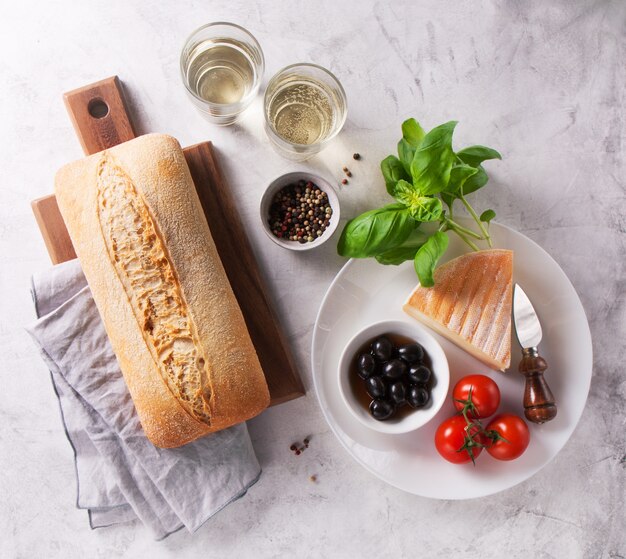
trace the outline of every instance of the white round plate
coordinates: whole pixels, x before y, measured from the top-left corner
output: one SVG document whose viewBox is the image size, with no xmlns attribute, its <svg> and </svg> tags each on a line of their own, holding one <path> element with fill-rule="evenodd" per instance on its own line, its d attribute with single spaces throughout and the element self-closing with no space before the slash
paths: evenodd
<svg viewBox="0 0 626 559">
<path fill-rule="evenodd" d="M 530 424 L 531 440 L 528 450 L 518 459 L 511 462 L 496 461 L 484 451 L 473 464 L 456 465 L 446 462 L 436 452 L 433 441 L 436 427 L 455 412 L 450 397 L 435 417 L 418 431 L 400 435 L 377 433 L 360 424 L 352 415 L 341 398 L 337 386 L 338 364 L 343 349 L 355 332 L 372 322 L 387 319 L 414 320 L 403 313 L 402 304 L 418 282 L 411 261 L 399 266 L 382 266 L 373 259 L 350 260 L 337 275 L 325 295 L 316 320 L 312 344 L 312 368 L 314 384 L 322 411 L 332 430 L 353 458 L 371 473 L 395 487 L 414 494 L 437 499 L 467 499 L 489 495 L 511 487 L 529 478 L 552 460 L 569 439 L 581 416 L 589 390 L 592 371 L 592 351 L 590 331 L 582 305 L 571 283 L 556 262 L 538 245 L 523 235 L 497 223 L 491 223 L 491 233 L 495 247 L 514 250 L 514 281 L 521 285 L 531 300 L 541 321 L 544 337 L 538 349 L 549 365 L 545 377 L 557 401 L 558 413 L 555 419 L 543 425 Z M 506 373 L 494 372 L 450 342 L 433 332 L 443 347 L 450 365 L 450 389 L 464 374 L 483 373 L 497 381 L 503 398 L 498 412 L 511 412 L 523 416 L 524 377 L 516 371 L 522 353 L 513 334 L 511 367 Z M 448 260 L 468 251 L 456 235 L 451 234 L 449 248 L 443 260 Z"/>
</svg>

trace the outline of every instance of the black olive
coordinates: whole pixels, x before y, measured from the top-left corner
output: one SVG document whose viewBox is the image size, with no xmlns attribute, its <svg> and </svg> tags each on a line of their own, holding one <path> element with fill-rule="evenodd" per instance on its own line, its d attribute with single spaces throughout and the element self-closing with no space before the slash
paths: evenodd
<svg viewBox="0 0 626 559">
<path fill-rule="evenodd" d="M 391 380 L 397 380 L 407 373 L 407 365 L 403 360 L 399 359 L 393 359 L 385 364 L 383 368 L 383 375 Z"/>
<path fill-rule="evenodd" d="M 380 421 L 386 420 L 393 415 L 395 411 L 395 407 L 389 401 L 379 399 L 375 399 L 370 403 L 370 407 L 369 407 L 371 415 L 376 419 Z"/>
<path fill-rule="evenodd" d="M 407 392 L 405 383 L 401 381 L 397 381 L 389 386 L 389 396 L 392 402 L 398 406 L 400 406 L 406 403 L 406 394 Z"/>
<path fill-rule="evenodd" d="M 408 404 L 412 407 L 415 408 L 423 407 L 428 401 L 430 396 L 427 390 L 421 387 L 417 386 L 411 386 L 408 391 L 407 400 Z"/>
<path fill-rule="evenodd" d="M 365 380 L 374 374 L 376 369 L 376 362 L 374 358 L 370 353 L 364 353 L 359 356 L 357 362 L 357 372 L 360 378 Z"/>
<path fill-rule="evenodd" d="M 384 378 L 376 376 L 372 376 L 365 381 L 367 393 L 374 399 L 379 398 L 383 398 L 386 396 L 387 388 L 387 382 Z"/>
<path fill-rule="evenodd" d="M 431 377 L 431 370 L 427 367 L 423 365 L 414 365 L 409 368 L 408 377 L 412 384 L 424 384 L 428 383 Z"/>
<path fill-rule="evenodd" d="M 424 350 L 422 346 L 417 343 L 412 343 L 398 347 L 398 355 L 408 363 L 412 363 L 421 362 L 424 357 Z"/>
<path fill-rule="evenodd" d="M 388 361 L 391 357 L 392 352 L 393 348 L 392 344 L 389 339 L 383 336 L 377 339 L 373 342 L 371 347 L 373 355 L 381 362 Z"/>
</svg>

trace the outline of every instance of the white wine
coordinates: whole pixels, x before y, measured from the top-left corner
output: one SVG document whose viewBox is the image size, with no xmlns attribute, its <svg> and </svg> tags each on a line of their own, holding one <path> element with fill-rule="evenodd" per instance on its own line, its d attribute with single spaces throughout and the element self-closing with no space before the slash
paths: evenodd
<svg viewBox="0 0 626 559">
<path fill-rule="evenodd" d="M 236 40 L 224 39 L 210 39 L 198 43 L 189 53 L 187 61 L 187 80 L 190 87 L 197 96 L 211 103 L 227 105 L 237 103 L 243 99 L 251 90 L 256 80 L 255 66 L 244 44 Z"/>
<path fill-rule="evenodd" d="M 301 161 L 317 153 L 333 138 L 339 133 L 345 121 L 347 113 L 347 102 L 345 92 L 336 77 L 327 70 L 313 64 L 304 63 L 287 66 L 280 71 L 270 80 L 265 92 L 264 101 L 265 130 L 272 145 L 281 156 L 296 161 Z"/>
<path fill-rule="evenodd" d="M 226 126 L 234 123 L 252 102 L 259 89 L 264 69 L 264 57 L 260 46 L 254 37 L 242 27 L 229 23 L 217 22 L 208 24 L 194 31 L 187 40 L 181 52 L 180 67 L 183 82 L 191 100 L 205 118 L 214 124 Z"/>
<path fill-rule="evenodd" d="M 309 78 L 291 76 L 284 85 L 278 84 L 275 92 L 269 103 L 267 110 L 269 121 L 277 134 L 285 140 L 293 144 L 310 145 L 323 141 L 333 131 L 336 119 L 333 101 L 324 87 Z"/>
</svg>

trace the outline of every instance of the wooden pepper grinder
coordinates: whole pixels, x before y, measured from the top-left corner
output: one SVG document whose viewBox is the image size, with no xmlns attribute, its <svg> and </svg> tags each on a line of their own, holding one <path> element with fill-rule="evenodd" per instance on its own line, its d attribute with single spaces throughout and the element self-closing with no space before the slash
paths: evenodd
<svg viewBox="0 0 626 559">
<path fill-rule="evenodd" d="M 544 372 L 547 368 L 547 362 L 539 355 L 536 347 L 522 349 L 523 358 L 519 365 L 519 372 L 523 374 L 526 378 L 523 402 L 526 417 L 529 421 L 539 424 L 552 420 L 557 415 L 557 409 L 554 397 L 544 377 Z"/>
</svg>

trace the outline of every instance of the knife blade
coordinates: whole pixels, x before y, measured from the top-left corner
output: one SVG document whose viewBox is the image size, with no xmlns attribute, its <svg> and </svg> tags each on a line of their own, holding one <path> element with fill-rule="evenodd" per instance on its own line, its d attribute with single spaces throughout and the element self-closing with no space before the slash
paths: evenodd
<svg viewBox="0 0 626 559">
<path fill-rule="evenodd" d="M 522 348 L 528 348 L 537 347 L 541 341 L 542 337 L 542 332 L 541 325 L 536 312 L 530 300 L 519 284 L 515 284 L 513 303 L 513 312 L 516 335 Z"/>
<path fill-rule="evenodd" d="M 522 348 L 522 360 L 519 365 L 519 372 L 525 376 L 526 380 L 523 402 L 526 418 L 531 422 L 541 424 L 554 418 L 557 413 L 557 409 L 554 397 L 544 377 L 544 372 L 548 367 L 546 361 L 539 355 L 537 347 L 542 339 L 542 330 L 538 316 L 529 298 L 519 285 L 515 284 L 513 300 L 513 319 L 517 338 Z"/>
</svg>

